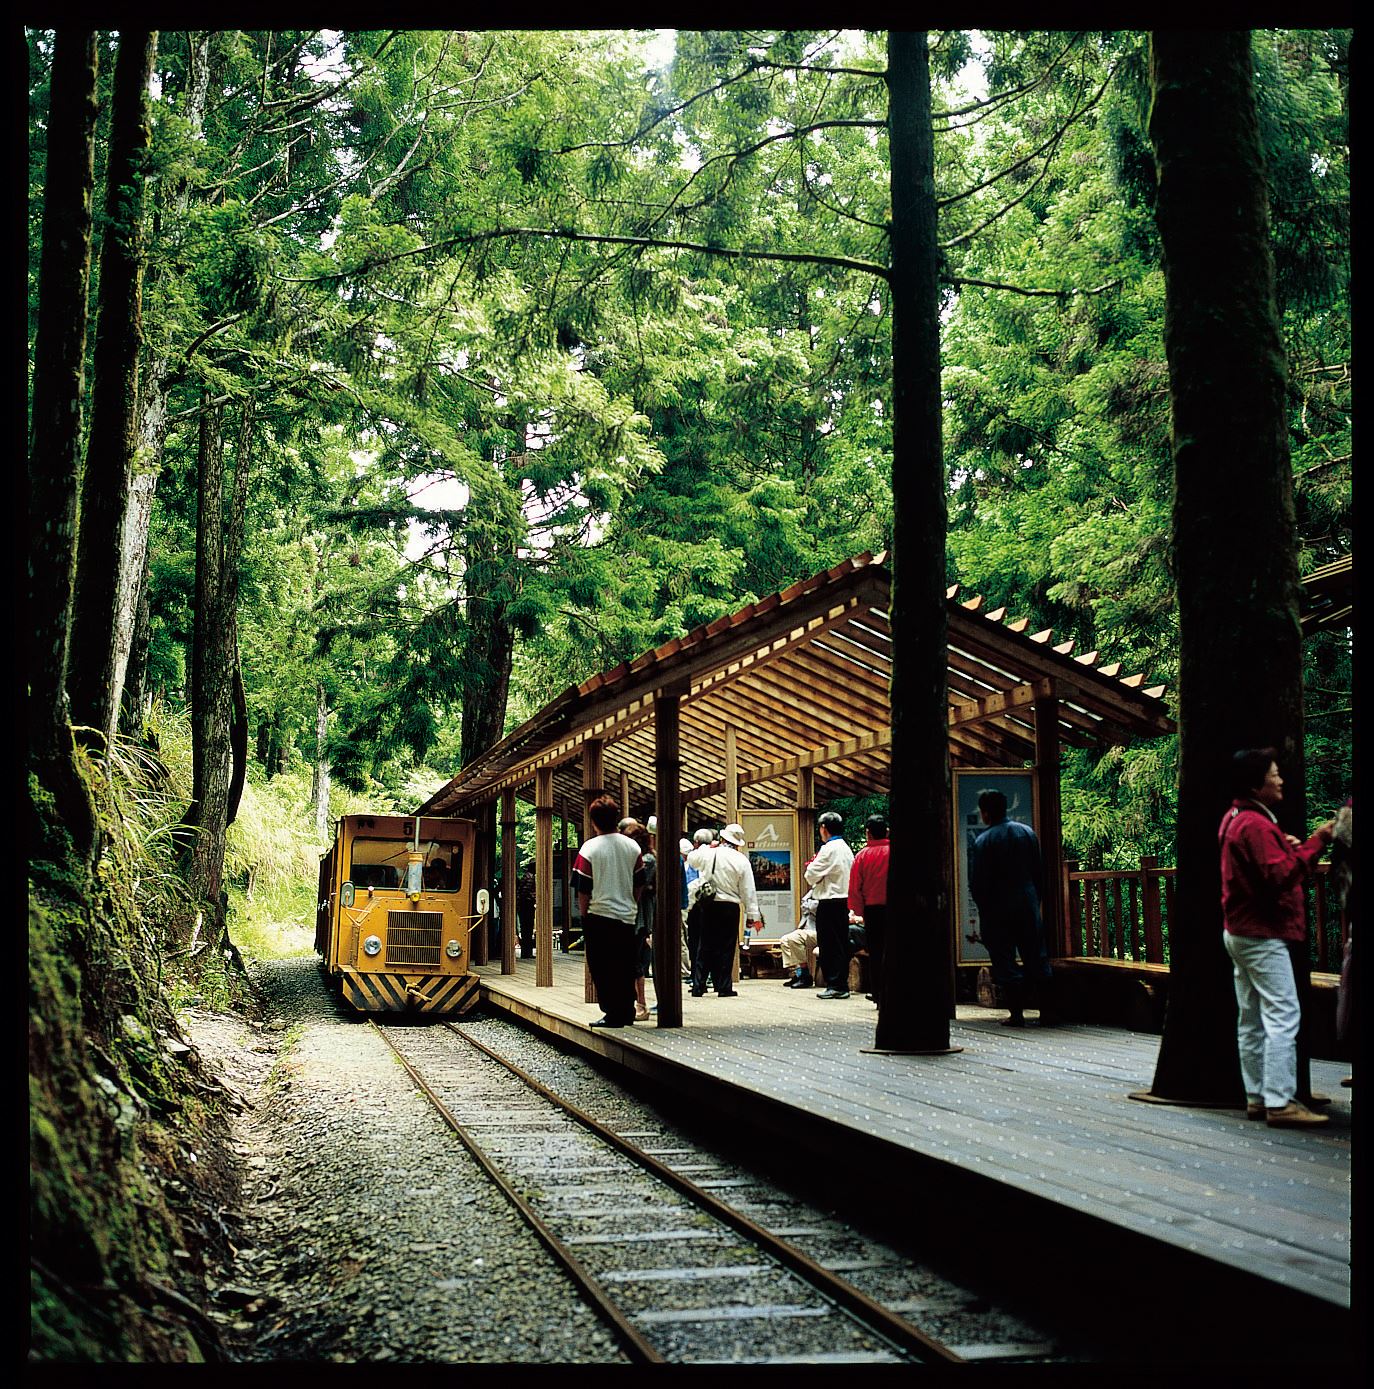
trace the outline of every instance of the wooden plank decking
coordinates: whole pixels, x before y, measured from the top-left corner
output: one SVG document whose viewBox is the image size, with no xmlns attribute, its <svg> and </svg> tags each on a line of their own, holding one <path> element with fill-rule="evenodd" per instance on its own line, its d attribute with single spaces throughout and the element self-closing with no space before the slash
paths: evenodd
<svg viewBox="0 0 1374 1389">
<path fill-rule="evenodd" d="M 845 1000 L 820 1000 L 815 992 L 784 989 L 778 980 L 741 980 L 737 999 L 684 999 L 684 1027 L 664 1030 L 646 1022 L 623 1030 L 588 1030 L 601 1010 L 584 1002 L 582 957 L 556 955 L 553 988 L 536 988 L 532 960 L 504 978 L 496 964 L 479 969 L 489 1002 L 634 1070 L 747 1093 L 755 1106 L 790 1108 L 799 1124 L 827 1124 L 848 1132 L 857 1149 L 903 1151 L 928 1186 L 942 1172 L 962 1182 L 961 1195 L 1000 1189 L 1043 1210 L 1048 1201 L 1064 1231 L 1111 1227 L 1136 1250 L 1173 1251 L 1205 1277 L 1226 1269 L 1336 1310 L 1351 1306 L 1351 1091 L 1339 1086 L 1343 1063 L 1313 1061 L 1313 1089 L 1332 1095 L 1332 1124 L 1320 1132 L 1271 1130 L 1236 1111 L 1212 1111 L 1136 1103 L 1126 1093 L 1149 1086 L 1159 1043 L 1153 1035 L 1087 1025 L 1017 1031 L 1000 1027 L 996 1011 L 960 1005 L 950 1041 L 964 1051 L 944 1057 L 886 1057 L 863 1053 L 873 1040 L 874 1006 L 856 994 Z"/>
</svg>

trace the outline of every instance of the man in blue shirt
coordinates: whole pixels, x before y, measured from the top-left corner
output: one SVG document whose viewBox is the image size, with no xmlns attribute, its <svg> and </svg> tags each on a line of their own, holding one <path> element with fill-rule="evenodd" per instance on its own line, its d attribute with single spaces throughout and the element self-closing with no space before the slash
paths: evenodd
<svg viewBox="0 0 1374 1389">
<path fill-rule="evenodd" d="M 983 790 L 978 799 L 980 817 L 986 826 L 969 851 L 969 889 L 978 909 L 980 936 L 990 955 L 993 982 L 1001 988 L 1010 1013 L 1003 1026 L 1024 1027 L 1028 980 L 1034 985 L 1040 1006 L 1040 1025 L 1050 1025 L 1051 1015 L 1045 1004 L 1052 974 L 1044 938 L 1040 907 L 1043 866 L 1038 838 L 1029 826 L 1006 819 L 1007 801 L 1001 790 Z"/>
</svg>

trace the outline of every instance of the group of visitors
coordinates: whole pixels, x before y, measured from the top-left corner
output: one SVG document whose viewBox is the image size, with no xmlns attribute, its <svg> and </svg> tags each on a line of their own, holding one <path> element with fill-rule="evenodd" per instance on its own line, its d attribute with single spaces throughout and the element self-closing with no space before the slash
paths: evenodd
<svg viewBox="0 0 1374 1389">
<path fill-rule="evenodd" d="M 1293 952 L 1307 948 L 1303 884 L 1338 834 L 1338 820 L 1324 822 L 1304 843 L 1283 831 L 1274 812 L 1284 794 L 1274 748 L 1239 750 L 1232 759 L 1235 796 L 1219 827 L 1223 940 L 1233 964 L 1240 1066 L 1249 1117 L 1276 1127 L 1316 1127 L 1329 1121 L 1298 1098 L 1297 1040 L 1301 1017 Z M 656 823 L 621 819 L 615 799 L 605 793 L 592 801 L 588 814 L 597 833 L 578 852 L 572 877 L 584 930 L 588 963 L 605 1016 L 591 1026 L 616 1028 L 649 1019 L 644 980 L 651 974 L 656 874 Z M 890 844 L 887 817 L 872 814 L 865 823 L 866 844 L 856 855 L 846 843 L 842 816 L 830 810 L 817 819 L 820 849 L 803 867 L 807 885 L 798 926 L 779 940 L 789 988 L 813 988 L 811 956 L 814 949 L 827 987 L 816 996 L 824 1000 L 849 998 L 850 926 L 863 925 L 872 989 L 866 996 L 882 1006 Z M 1040 908 L 1044 867 L 1037 837 L 1029 826 L 1008 820 L 1006 796 L 990 788 L 977 798 L 984 829 L 970 848 L 968 872 L 993 979 L 1009 1011 L 1004 1025 L 1025 1028 L 1027 1003 L 1038 1003 L 1041 1027 L 1056 1023 L 1049 997 L 1052 976 Z M 703 997 L 709 984 L 719 997 L 737 997 L 733 981 L 741 909 L 750 928 L 764 926 L 743 828 L 732 822 L 717 832 L 705 827 L 676 845 L 684 866 L 680 904 L 692 997 Z M 1347 804 L 1340 823 L 1342 871 L 1348 878 L 1353 810 Z M 1352 966 L 1348 955 L 1342 968 L 1342 1031 L 1348 1027 Z"/>
</svg>

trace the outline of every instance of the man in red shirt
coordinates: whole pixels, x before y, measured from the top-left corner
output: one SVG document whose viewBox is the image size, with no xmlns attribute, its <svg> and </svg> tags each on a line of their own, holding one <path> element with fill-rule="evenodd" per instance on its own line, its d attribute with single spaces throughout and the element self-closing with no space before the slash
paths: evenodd
<svg viewBox="0 0 1374 1389">
<path fill-rule="evenodd" d="M 1287 942 L 1306 940 L 1306 918 L 1303 885 L 1334 836 L 1334 821 L 1327 821 L 1304 844 L 1281 830 L 1272 808 L 1282 801 L 1283 785 L 1272 748 L 1239 750 L 1232 759 L 1235 799 L 1219 825 L 1224 944 L 1234 964 L 1239 1054 L 1249 1116 L 1277 1127 L 1309 1127 L 1328 1123 L 1328 1116 L 1313 1112 L 1297 1101 L 1297 1037 L 1302 1014 Z"/>
<path fill-rule="evenodd" d="M 865 942 L 869 959 L 872 990 L 866 997 L 879 1002 L 882 996 L 882 966 L 887 920 L 887 882 L 889 867 L 888 821 L 884 815 L 874 814 L 865 821 L 866 845 L 854 857 L 849 879 L 848 904 L 850 912 L 863 919 Z"/>
</svg>

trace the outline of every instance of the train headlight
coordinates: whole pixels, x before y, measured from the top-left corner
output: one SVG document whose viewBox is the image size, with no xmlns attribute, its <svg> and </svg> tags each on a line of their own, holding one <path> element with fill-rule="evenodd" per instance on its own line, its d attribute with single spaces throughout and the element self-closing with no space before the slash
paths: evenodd
<svg viewBox="0 0 1374 1389">
<path fill-rule="evenodd" d="M 462 955 L 462 945 L 457 939 L 451 939 L 446 943 L 445 952 L 450 959 L 456 960 Z"/>
<path fill-rule="evenodd" d="M 380 953 L 382 946 L 380 938 L 375 935 L 370 935 L 363 942 L 364 953 L 370 957 L 375 957 Z"/>
</svg>

